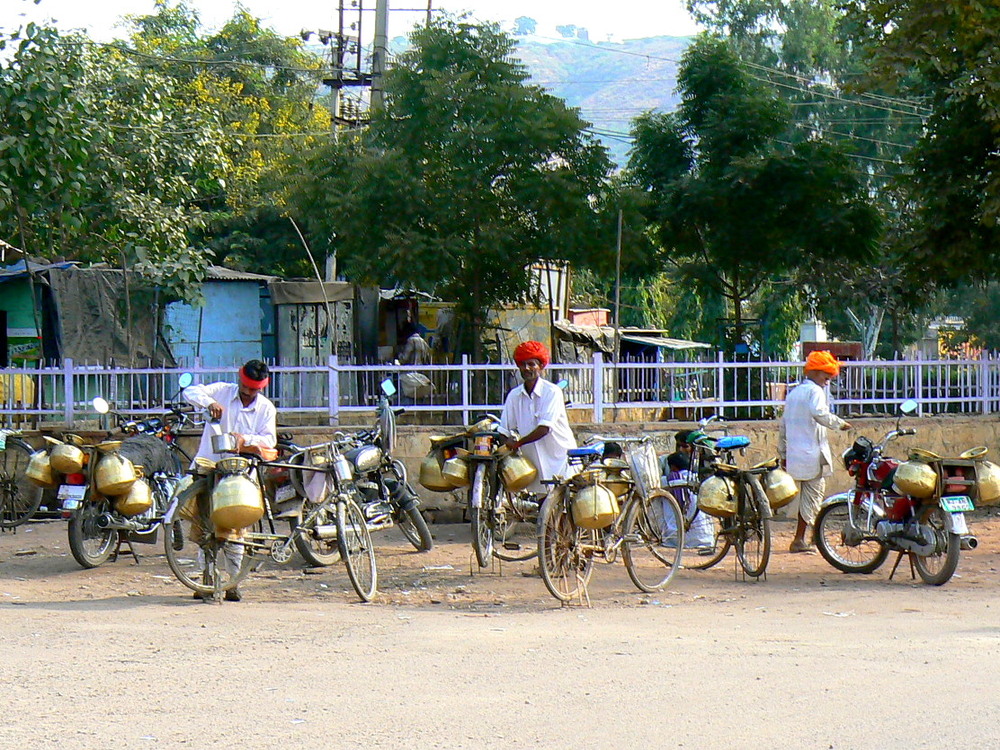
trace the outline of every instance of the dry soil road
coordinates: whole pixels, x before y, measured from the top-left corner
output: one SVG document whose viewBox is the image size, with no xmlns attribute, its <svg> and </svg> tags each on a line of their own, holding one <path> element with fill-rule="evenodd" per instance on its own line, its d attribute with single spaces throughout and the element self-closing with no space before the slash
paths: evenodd
<svg viewBox="0 0 1000 750">
<path fill-rule="evenodd" d="M 244 585 L 243 603 L 198 604 L 173 580 L 157 548 L 145 548 L 141 565 L 126 557 L 92 571 L 81 570 L 69 555 L 63 522 L 38 523 L 0 538 L 0 664 L 6 719 L 0 727 L 1 748 L 398 748 L 671 747 L 698 748 L 903 748 L 1000 747 L 1000 730 L 995 714 L 1000 692 L 1000 519 L 980 514 L 971 520 L 982 546 L 963 555 L 957 577 L 939 589 L 912 580 L 903 565 L 891 581 L 887 569 L 860 578 L 835 572 L 820 557 L 788 554 L 791 524 L 780 523 L 767 581 L 744 582 L 735 575 L 732 556 L 710 572 L 682 571 L 669 590 L 651 597 L 633 590 L 620 564 L 596 567 L 591 588 L 592 607 L 559 607 L 526 562 L 471 576 L 467 528 L 459 525 L 433 526 L 438 547 L 429 554 L 414 554 L 393 531 L 379 537 L 380 595 L 374 604 L 358 604 L 341 565 L 312 574 L 294 564 L 258 574 Z"/>
</svg>

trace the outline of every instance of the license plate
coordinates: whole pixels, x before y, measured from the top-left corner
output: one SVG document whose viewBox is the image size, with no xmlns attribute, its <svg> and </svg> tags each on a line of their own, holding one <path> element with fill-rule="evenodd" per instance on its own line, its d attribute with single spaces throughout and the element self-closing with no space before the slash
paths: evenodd
<svg viewBox="0 0 1000 750">
<path fill-rule="evenodd" d="M 281 502 L 294 498 L 296 494 L 295 489 L 291 484 L 279 486 L 276 490 L 275 495 L 275 501 L 280 503 Z"/>
<path fill-rule="evenodd" d="M 64 500 L 76 500 L 78 503 L 83 500 L 86 492 L 86 485 L 61 485 L 57 493 L 57 499 Z"/>
<path fill-rule="evenodd" d="M 941 508 L 947 512 L 964 512 L 974 510 L 974 506 L 970 497 L 966 496 L 947 496 L 941 498 L 940 502 Z"/>
</svg>

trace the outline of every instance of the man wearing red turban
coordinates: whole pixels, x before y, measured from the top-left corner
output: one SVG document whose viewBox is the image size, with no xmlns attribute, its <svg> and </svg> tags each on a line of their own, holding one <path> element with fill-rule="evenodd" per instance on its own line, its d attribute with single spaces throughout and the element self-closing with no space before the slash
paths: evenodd
<svg viewBox="0 0 1000 750">
<path fill-rule="evenodd" d="M 524 383 L 509 391 L 501 415 L 500 429 L 507 437 L 504 443 L 513 450 L 520 449 L 538 470 L 537 479 L 527 489 L 542 494 L 547 490 L 540 482 L 566 473 L 567 451 L 578 446 L 569 425 L 562 388 L 540 377 L 550 361 L 549 350 L 538 341 L 526 341 L 514 350 L 514 359 Z M 512 433 L 522 436 L 517 438 L 511 437 Z"/>
<path fill-rule="evenodd" d="M 237 383 L 221 382 L 190 386 L 182 392 L 183 399 L 194 405 L 205 408 L 212 420 L 219 420 L 218 430 L 210 423 L 206 423 L 196 456 L 216 461 L 223 457 L 213 451 L 211 437 L 219 432 L 235 434 L 239 450 L 258 452 L 262 449 L 273 449 L 277 443 L 276 420 L 276 407 L 261 393 L 269 385 L 269 368 L 262 360 L 249 360 L 240 369 Z M 224 550 L 227 568 L 232 575 L 239 570 L 242 563 L 243 545 L 238 543 L 239 534 L 234 534 L 234 539 L 226 542 Z M 237 588 L 225 591 L 226 601 L 241 601 L 241 595 Z M 197 592 L 194 598 L 203 598 Z"/>
<path fill-rule="evenodd" d="M 825 388 L 829 382 L 839 375 L 840 363 L 829 351 L 814 351 L 808 355 L 804 368 L 804 379 L 787 394 L 779 432 L 779 453 L 787 470 L 799 485 L 799 511 L 796 532 L 790 547 L 791 552 L 813 552 L 812 529 L 816 516 L 825 494 L 825 478 L 832 474 L 833 460 L 827 437 L 827 429 L 850 430 L 850 424 L 830 412 Z"/>
</svg>

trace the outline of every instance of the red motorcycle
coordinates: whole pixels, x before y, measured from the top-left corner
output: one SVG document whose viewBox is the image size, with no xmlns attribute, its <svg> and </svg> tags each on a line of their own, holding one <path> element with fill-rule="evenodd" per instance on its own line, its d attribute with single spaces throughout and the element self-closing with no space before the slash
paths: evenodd
<svg viewBox="0 0 1000 750">
<path fill-rule="evenodd" d="M 891 550 L 899 552 L 890 577 L 905 553 L 922 581 L 932 585 L 940 585 L 948 581 L 956 570 L 961 549 L 975 549 L 978 540 L 968 532 L 964 512 L 974 510 L 972 497 L 978 490 L 976 462 L 986 449 L 974 449 L 958 459 L 943 459 L 927 451 L 913 450 L 910 461 L 905 462 L 884 455 L 888 444 L 897 437 L 916 434 L 913 428 L 900 429 L 898 424 L 877 445 L 862 435 L 842 456 L 845 467 L 855 481 L 854 489 L 826 498 L 817 517 L 815 527 L 816 543 L 821 554 L 832 566 L 846 573 L 870 573 L 882 566 Z M 917 407 L 916 401 L 908 400 L 900 406 L 900 415 L 913 413 Z"/>
</svg>

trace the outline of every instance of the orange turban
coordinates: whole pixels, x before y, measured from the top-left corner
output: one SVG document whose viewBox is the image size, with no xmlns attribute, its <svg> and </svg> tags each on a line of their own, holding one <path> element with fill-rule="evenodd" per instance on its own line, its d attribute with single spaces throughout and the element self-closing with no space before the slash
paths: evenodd
<svg viewBox="0 0 1000 750">
<path fill-rule="evenodd" d="M 826 373 L 833 377 L 838 377 L 840 369 L 840 362 L 828 351 L 824 350 L 822 351 L 814 351 L 809 354 L 806 360 L 804 367 L 804 371 L 817 371 Z"/>
<path fill-rule="evenodd" d="M 545 345 L 537 341 L 526 341 L 517 346 L 513 355 L 515 363 L 520 364 L 529 359 L 536 359 L 540 361 L 542 368 L 547 367 L 550 361 L 550 354 Z"/>
</svg>

